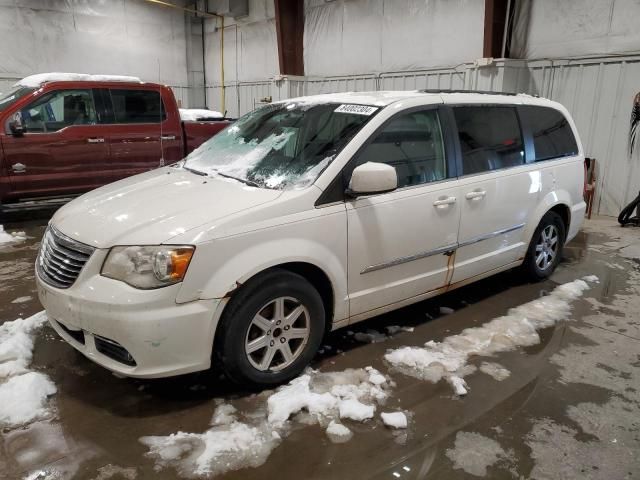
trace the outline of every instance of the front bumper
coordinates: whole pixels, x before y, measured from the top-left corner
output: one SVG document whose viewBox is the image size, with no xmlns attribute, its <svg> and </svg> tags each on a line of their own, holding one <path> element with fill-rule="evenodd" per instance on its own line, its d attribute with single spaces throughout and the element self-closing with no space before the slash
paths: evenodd
<svg viewBox="0 0 640 480">
<path fill-rule="evenodd" d="M 110 370 L 129 377 L 152 378 L 172 376 L 206 369 L 210 367 L 211 353 L 221 302 L 216 299 L 195 301 L 177 305 L 175 300 L 181 284 L 153 290 L 139 290 L 119 281 L 103 277 L 98 273 L 107 251 L 96 250 L 74 284 L 69 289 L 58 289 L 47 284 L 36 275 L 39 298 L 49 317 L 51 325 L 62 338 L 90 359 Z"/>
</svg>

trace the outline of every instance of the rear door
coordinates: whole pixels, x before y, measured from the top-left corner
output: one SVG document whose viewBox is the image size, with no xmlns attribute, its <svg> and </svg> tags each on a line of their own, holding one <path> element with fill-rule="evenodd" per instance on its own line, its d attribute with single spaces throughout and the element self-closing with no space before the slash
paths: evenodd
<svg viewBox="0 0 640 480">
<path fill-rule="evenodd" d="M 366 162 L 386 163 L 395 167 L 398 177 L 398 189 L 392 192 L 353 199 L 346 202 L 348 225 L 348 283 L 350 302 L 350 312 L 352 317 L 417 296 L 446 285 L 451 272 L 450 256 L 456 247 L 460 214 L 460 196 L 451 146 L 454 142 L 446 135 L 438 106 L 398 114 L 386 122 L 356 156 L 350 169 Z"/>
<path fill-rule="evenodd" d="M 541 183 L 541 172 L 536 167 L 525 163 L 525 149 L 516 107 L 508 105 L 466 105 L 452 107 L 457 128 L 461 153 L 458 167 L 461 172 L 460 183 L 460 196 L 461 220 L 452 283 L 467 279 L 504 266 L 516 261 L 529 239 L 524 238 L 525 226 L 534 213 L 539 198 Z"/>
<path fill-rule="evenodd" d="M 116 180 L 157 168 L 165 164 L 176 160 L 175 155 L 166 153 L 181 149 L 181 132 L 176 130 L 176 126 L 180 127 L 179 121 L 170 117 L 161 99 L 161 89 L 128 88 L 109 88 L 109 94 L 113 116 L 109 138 L 111 153 L 112 180 Z"/>
<path fill-rule="evenodd" d="M 108 182 L 109 160 L 108 145 L 105 138 L 104 128 L 98 124 L 94 101 L 91 89 L 59 89 L 43 94 L 20 111 L 27 132 L 21 136 L 8 135 L 4 137 L 3 145 L 5 154 L 5 162 L 10 179 L 12 197 L 23 198 L 50 196 L 61 196 L 83 192 L 104 184 Z"/>
</svg>

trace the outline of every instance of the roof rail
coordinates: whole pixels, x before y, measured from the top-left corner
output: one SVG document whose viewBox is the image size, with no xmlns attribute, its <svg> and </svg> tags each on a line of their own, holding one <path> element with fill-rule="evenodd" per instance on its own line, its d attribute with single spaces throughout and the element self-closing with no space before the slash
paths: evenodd
<svg viewBox="0 0 640 480">
<path fill-rule="evenodd" d="M 493 91 L 475 90 L 457 89 L 423 89 L 418 92 L 425 93 L 437 94 L 442 93 L 473 93 L 477 94 L 498 95 L 516 96 L 518 93 L 507 92 Z"/>
</svg>

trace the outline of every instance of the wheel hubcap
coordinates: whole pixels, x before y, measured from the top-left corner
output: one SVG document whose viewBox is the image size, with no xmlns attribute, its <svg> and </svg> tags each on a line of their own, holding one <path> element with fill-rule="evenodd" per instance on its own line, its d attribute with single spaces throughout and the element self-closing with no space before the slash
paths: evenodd
<svg viewBox="0 0 640 480">
<path fill-rule="evenodd" d="M 535 250 L 535 262 L 538 268 L 542 271 L 549 269 L 553 265 L 558 253 L 559 245 L 559 238 L 558 229 L 553 225 L 547 225 L 541 232 Z"/>
<path fill-rule="evenodd" d="M 308 310 L 300 301 L 292 297 L 278 297 L 264 305 L 253 318 L 246 335 L 245 350 L 247 358 L 252 366 L 261 371 L 279 371 L 291 365 L 301 354 L 308 341 L 310 332 L 310 320 Z"/>
</svg>

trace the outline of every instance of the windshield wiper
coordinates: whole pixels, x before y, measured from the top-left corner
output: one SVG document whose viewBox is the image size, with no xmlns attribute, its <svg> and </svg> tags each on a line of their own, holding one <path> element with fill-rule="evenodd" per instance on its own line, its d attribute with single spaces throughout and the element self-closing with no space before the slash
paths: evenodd
<svg viewBox="0 0 640 480">
<path fill-rule="evenodd" d="M 228 174 L 222 173 L 217 170 L 214 170 L 217 174 L 223 177 L 233 179 L 239 181 L 248 185 L 251 186 L 260 188 L 259 184 L 253 181 L 233 176 Z"/>
<path fill-rule="evenodd" d="M 185 165 L 183 165 L 182 168 L 195 174 L 201 176 L 207 176 L 209 175 L 205 172 L 190 168 Z"/>
</svg>

